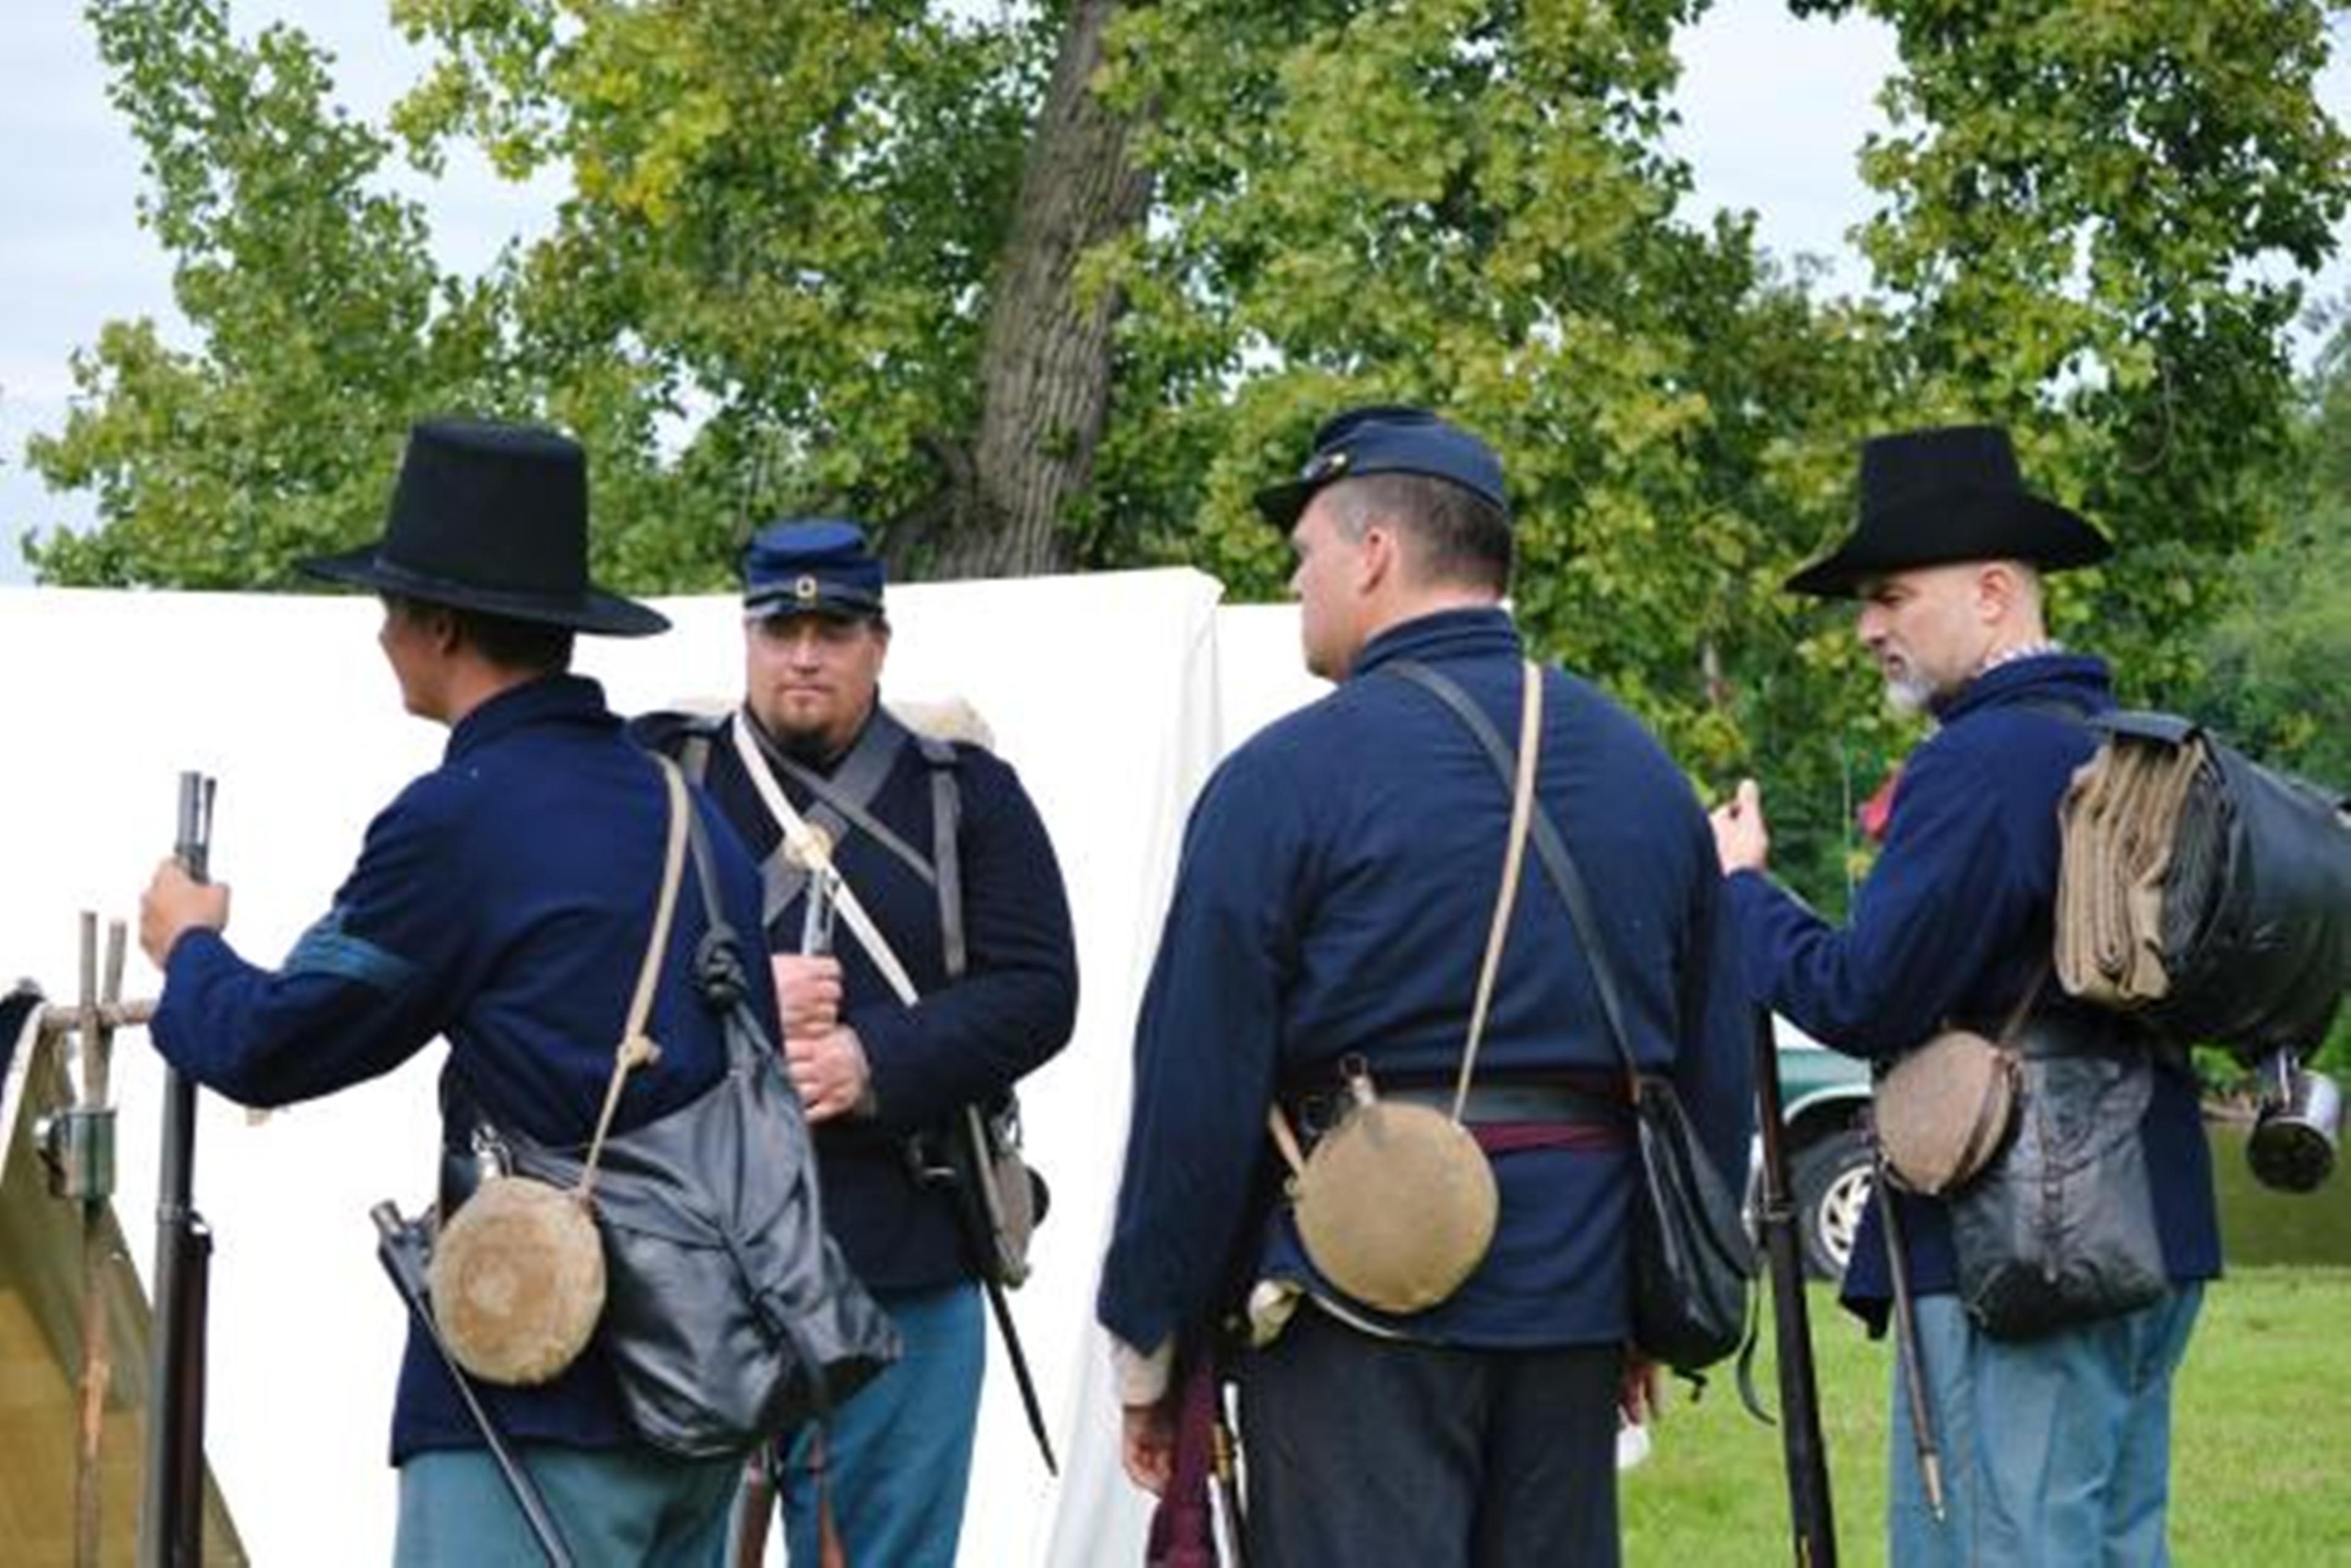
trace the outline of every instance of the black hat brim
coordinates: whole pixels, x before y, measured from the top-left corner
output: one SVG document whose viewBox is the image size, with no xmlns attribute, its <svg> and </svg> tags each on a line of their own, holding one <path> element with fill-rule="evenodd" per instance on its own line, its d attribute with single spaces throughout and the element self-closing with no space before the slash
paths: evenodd
<svg viewBox="0 0 2351 1568">
<path fill-rule="evenodd" d="M 1985 489 L 1944 494 L 1932 499 L 1869 512 L 1834 551 L 1792 574 L 1783 584 L 1787 591 L 1823 598 L 1852 598 L 1866 580 L 1912 569 L 1974 560 L 2022 559 L 2047 572 L 2096 564 L 2112 555 L 2112 545 L 2089 522 L 2069 509 L 2024 491 Z"/>
<path fill-rule="evenodd" d="M 377 544 L 298 562 L 298 570 L 321 580 L 509 619 L 564 627 L 591 634 L 630 637 L 657 634 L 670 628 L 669 619 L 648 606 L 589 586 L 574 597 L 504 591 L 412 571 L 381 559 Z"/>
</svg>

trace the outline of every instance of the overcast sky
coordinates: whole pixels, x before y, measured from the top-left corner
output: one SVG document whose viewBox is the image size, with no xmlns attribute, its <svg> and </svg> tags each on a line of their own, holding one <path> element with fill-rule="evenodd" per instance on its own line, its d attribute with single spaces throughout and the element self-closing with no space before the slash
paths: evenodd
<svg viewBox="0 0 2351 1568">
<path fill-rule="evenodd" d="M 134 216 L 141 182 L 139 151 L 110 104 L 78 0 L 7 0 L 0 7 L 0 199 L 6 241 L 0 245 L 0 583 L 26 579 L 15 541 L 26 527 L 87 521 L 91 510 L 84 498 L 51 497 L 21 465 L 26 435 L 60 425 L 70 388 L 68 358 L 110 319 L 152 315 L 186 340 L 171 302 L 167 260 Z M 1894 61 L 1888 35 L 1871 21 L 1793 21 L 1782 0 L 1718 0 L 1686 47 L 1678 148 L 1693 162 L 1698 185 L 1692 217 L 1723 205 L 1756 209 L 1764 243 L 1778 253 L 1821 256 L 1848 282 L 1860 276 L 1843 235 L 1868 211 L 1853 160 L 1865 131 L 1880 123 L 1872 96 Z M 335 51 L 341 103 L 374 118 L 415 73 L 416 60 L 390 27 L 380 0 L 255 0 L 231 12 L 241 31 L 277 19 L 296 20 Z M 453 159 L 452 178 L 436 185 L 408 176 L 407 186 L 426 200 L 442 265 L 463 272 L 480 267 L 508 236 L 539 226 L 552 201 L 547 186 L 517 191 L 474 164 Z M 2351 117 L 2351 65 L 2339 57 L 2325 78 L 2325 98 L 2338 118 Z M 2343 293 L 2346 268 L 2339 261 L 2325 287 Z"/>
</svg>

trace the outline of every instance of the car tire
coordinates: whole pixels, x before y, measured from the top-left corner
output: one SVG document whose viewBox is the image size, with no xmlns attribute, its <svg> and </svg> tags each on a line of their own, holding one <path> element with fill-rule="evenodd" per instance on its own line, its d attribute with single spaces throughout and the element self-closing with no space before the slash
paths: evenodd
<svg viewBox="0 0 2351 1568">
<path fill-rule="evenodd" d="M 1860 1132 L 1845 1127 L 1803 1148 L 1793 1160 L 1791 1177 L 1802 1251 L 1808 1273 L 1815 1279 L 1842 1279 L 1871 1190 L 1873 1176 L 1871 1152 Z"/>
</svg>

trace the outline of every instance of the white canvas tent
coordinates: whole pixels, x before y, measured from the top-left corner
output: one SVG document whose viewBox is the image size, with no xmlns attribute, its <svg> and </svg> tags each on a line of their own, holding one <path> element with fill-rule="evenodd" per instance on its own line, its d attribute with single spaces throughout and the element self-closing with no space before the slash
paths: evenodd
<svg viewBox="0 0 2351 1568">
<path fill-rule="evenodd" d="M 1090 1308 L 1123 1134 L 1131 1023 L 1170 881 L 1185 811 L 1216 758 L 1246 732 L 1317 689 L 1299 668 L 1292 612 L 1217 609 L 1218 585 L 1195 571 L 1165 571 L 894 588 L 886 696 L 967 698 L 1034 793 L 1057 845 L 1076 915 L 1082 989 L 1077 1033 L 1068 1051 L 1023 1089 L 1029 1153 L 1054 1186 L 1054 1212 L 1037 1246 L 1037 1275 L 1013 1301 L 1064 1469 L 1058 1484 L 1043 1473 L 1000 1357 L 992 1362 L 962 1561 L 977 1564 L 1140 1562 L 1144 1508 L 1116 1469 L 1116 1421 Z M 136 894 L 169 844 L 177 774 L 196 768 L 220 779 L 212 866 L 235 892 L 230 937 L 246 956 L 271 963 L 326 904 L 374 810 L 438 758 L 444 732 L 405 716 L 373 641 L 377 610 L 368 599 L 0 590 L 0 718 L 17 750 L 0 814 L 0 982 L 25 974 L 58 998 L 73 983 L 78 911 L 135 920 Z M 385 1447 L 402 1312 L 377 1269 L 367 1208 L 386 1197 L 420 1207 L 432 1180 L 437 1046 L 385 1080 L 256 1122 L 215 1097 L 204 1098 L 195 1200 L 216 1236 L 210 1333 L 209 1457 L 244 1541 L 258 1564 L 366 1561 L 389 1549 L 394 1490 Z M 740 638 L 733 600 L 664 601 L 677 630 L 640 643 L 582 639 L 579 662 L 625 711 L 730 696 L 739 686 Z M 131 1031 L 117 1039 L 120 1185 L 115 1207 L 142 1275 L 151 1254 L 161 1071 L 142 1038 Z M 152 994 L 158 977 L 134 955 L 127 993 Z"/>
</svg>

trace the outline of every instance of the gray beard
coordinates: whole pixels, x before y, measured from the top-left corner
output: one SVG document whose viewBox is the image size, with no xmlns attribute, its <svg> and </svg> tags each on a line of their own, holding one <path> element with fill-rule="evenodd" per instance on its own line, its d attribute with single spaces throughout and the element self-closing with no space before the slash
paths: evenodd
<svg viewBox="0 0 2351 1568">
<path fill-rule="evenodd" d="M 1928 683 L 1915 678 L 1906 679 L 1890 679 L 1885 682 L 1885 700 L 1889 709 L 1897 715 L 1906 717 L 1915 716 L 1927 711 L 1935 695 L 1933 688 Z"/>
</svg>

